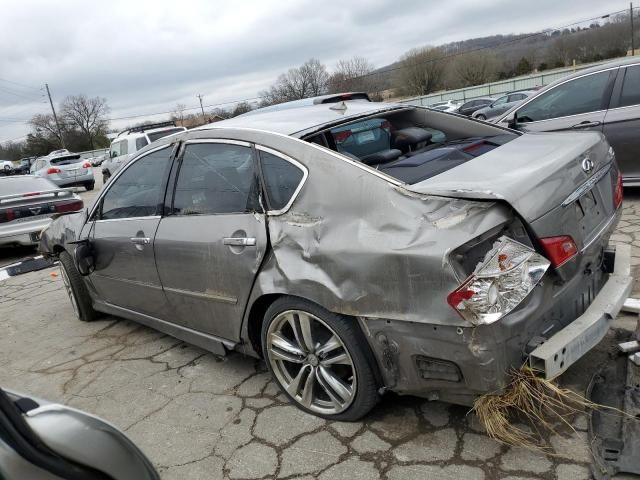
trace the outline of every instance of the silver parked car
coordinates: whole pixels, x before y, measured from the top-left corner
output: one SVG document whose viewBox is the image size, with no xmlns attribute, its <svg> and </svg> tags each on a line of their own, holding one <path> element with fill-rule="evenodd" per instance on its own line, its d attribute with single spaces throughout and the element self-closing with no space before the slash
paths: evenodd
<svg viewBox="0 0 640 480">
<path fill-rule="evenodd" d="M 84 206 L 80 197 L 68 190 L 59 188 L 49 180 L 32 176 L 21 176 L 0 178 L 0 245 L 35 245 L 39 244 L 41 231 L 46 228 L 55 214 L 80 211 Z"/>
<path fill-rule="evenodd" d="M 72 153 L 65 150 L 55 151 L 44 157 L 37 158 L 31 167 L 30 174 L 47 179 L 61 187 L 83 186 L 88 190 L 93 190 L 95 184 L 95 180 L 91 163 L 82 159 L 80 154 Z"/>
<path fill-rule="evenodd" d="M 468 405 L 483 393 L 500 391 L 508 383 L 508 369 L 528 362 L 549 379 L 562 373 L 602 339 L 631 288 L 629 248 L 610 249 L 607 242 L 621 214 L 622 185 L 613 152 L 601 134 L 588 133 L 528 135 L 464 117 L 408 105 L 348 101 L 253 113 L 158 140 L 124 165 L 105 187 L 92 209 L 56 219 L 43 235 L 40 248 L 47 255 L 59 258 L 70 298 L 80 320 L 93 320 L 102 312 L 131 319 L 222 355 L 231 350 L 263 358 L 284 392 L 300 409 L 334 420 L 353 420 L 366 414 L 385 390 Z M 583 168 L 587 156 L 592 168 Z"/>
<path fill-rule="evenodd" d="M 517 108 L 513 108 L 496 121 L 501 124 L 525 132 L 576 131 L 589 131 L 602 132 L 610 144 L 614 148 L 625 186 L 640 186 L 640 163 L 637 158 L 640 151 L 640 63 L 637 58 L 632 58 L 605 63 L 601 65 L 580 71 L 557 81 L 540 90 Z"/>
<path fill-rule="evenodd" d="M 13 392 L 0 389 L 0 478 L 10 480 L 16 479 L 35 480 L 160 480 L 159 476 L 150 461 L 130 439 L 115 427 L 99 418 L 78 410 Z"/>
<path fill-rule="evenodd" d="M 494 101 L 483 107 L 476 110 L 471 114 L 472 118 L 475 118 L 479 120 L 489 120 L 498 117 L 515 106 L 520 104 L 528 97 L 534 94 L 536 91 L 521 91 L 519 92 L 513 92 L 499 97 Z"/>
</svg>

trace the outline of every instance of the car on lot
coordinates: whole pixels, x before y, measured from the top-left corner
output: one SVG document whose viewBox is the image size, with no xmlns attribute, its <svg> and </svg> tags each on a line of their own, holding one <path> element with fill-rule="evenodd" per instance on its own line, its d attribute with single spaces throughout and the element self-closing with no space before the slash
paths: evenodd
<svg viewBox="0 0 640 480">
<path fill-rule="evenodd" d="M 528 97 L 534 94 L 536 92 L 532 90 L 528 91 L 513 92 L 499 97 L 494 101 L 485 106 L 478 109 L 472 113 L 472 117 L 479 120 L 489 120 L 494 119 L 515 106 L 520 104 Z"/>
<path fill-rule="evenodd" d="M 0 389 L 0 478 L 11 480 L 15 479 L 46 480 L 159 480 L 159 476 L 148 458 L 128 437 L 114 426 L 95 416 L 76 409 L 12 391 Z"/>
<path fill-rule="evenodd" d="M 304 411 L 335 420 L 353 420 L 369 412 L 384 390 L 469 405 L 482 393 L 499 392 L 509 383 L 509 370 L 528 363 L 549 379 L 561 374 L 603 338 L 631 288 L 629 248 L 609 246 L 609 238 L 621 214 L 622 186 L 614 153 L 600 133 L 528 134 L 423 107 L 400 104 L 347 101 L 254 113 L 167 137 L 144 148 L 109 181 L 91 209 L 57 218 L 43 234 L 39 250 L 46 256 L 60 259 L 62 276 L 79 319 L 89 321 L 104 313 L 131 319 L 221 355 L 231 350 L 262 358 L 289 399 Z M 584 169 L 585 156 L 594 168 Z"/>
<path fill-rule="evenodd" d="M 92 166 L 96 167 L 101 166 L 103 162 L 107 159 L 108 155 L 108 152 L 105 152 L 105 153 L 98 155 L 94 157 L 89 160 L 92 165 Z"/>
<path fill-rule="evenodd" d="M 0 178 L 0 245 L 38 245 L 41 231 L 48 226 L 55 214 L 70 212 L 75 212 L 83 208 L 83 202 L 79 196 L 68 190 L 61 189 L 49 180 L 32 176 L 13 176 L 5 178 Z"/>
<path fill-rule="evenodd" d="M 61 187 L 84 186 L 86 190 L 93 190 L 95 184 L 95 180 L 91 164 L 81 158 L 80 154 L 72 153 L 66 151 L 61 151 L 53 152 L 46 156 L 38 158 L 31 166 L 30 173 L 35 176 L 47 179 Z"/>
<path fill-rule="evenodd" d="M 479 97 L 465 102 L 456 109 L 455 112 L 456 113 L 467 116 L 471 116 L 475 112 L 480 109 L 492 103 L 498 99 L 491 97 Z"/>
<path fill-rule="evenodd" d="M 429 105 L 428 107 L 435 110 L 447 112 L 455 112 L 460 106 L 460 104 L 451 100 L 444 102 L 439 102 Z"/>
<path fill-rule="evenodd" d="M 103 182 L 106 183 L 110 177 L 140 150 L 155 141 L 166 136 L 182 132 L 187 128 L 177 126 L 171 121 L 134 127 L 120 132 L 118 135 L 111 143 L 108 156 L 102 163 Z"/>
<path fill-rule="evenodd" d="M 9 175 L 13 173 L 14 167 L 13 162 L 12 162 L 8 160 L 0 160 L 0 173 L 4 174 L 5 175 Z"/>
<path fill-rule="evenodd" d="M 605 63 L 573 74 L 557 81 L 540 90 L 521 105 L 511 109 L 498 119 L 497 123 L 525 132 L 573 131 L 593 131 L 603 133 L 615 151 L 625 186 L 640 186 L 640 164 L 638 157 L 640 150 L 640 63 L 637 58 L 632 58 Z"/>
<path fill-rule="evenodd" d="M 37 157 L 33 156 L 31 157 L 26 157 L 21 159 L 19 165 L 15 170 L 15 173 L 18 174 L 25 175 L 30 173 L 30 170 Z"/>
</svg>

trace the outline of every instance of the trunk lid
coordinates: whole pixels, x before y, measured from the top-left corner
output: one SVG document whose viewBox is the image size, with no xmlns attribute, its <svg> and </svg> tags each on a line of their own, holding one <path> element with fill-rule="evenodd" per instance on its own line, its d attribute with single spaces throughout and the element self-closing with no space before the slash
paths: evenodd
<svg viewBox="0 0 640 480">
<path fill-rule="evenodd" d="M 538 237 L 558 235 L 571 235 L 579 248 L 585 247 L 611 220 L 615 213 L 614 194 L 618 171 L 610 147 L 601 133 L 566 133 L 555 133 L 525 134 L 489 152 L 450 170 L 406 188 L 419 193 L 461 198 L 501 200 L 508 202 L 531 227 Z"/>
</svg>

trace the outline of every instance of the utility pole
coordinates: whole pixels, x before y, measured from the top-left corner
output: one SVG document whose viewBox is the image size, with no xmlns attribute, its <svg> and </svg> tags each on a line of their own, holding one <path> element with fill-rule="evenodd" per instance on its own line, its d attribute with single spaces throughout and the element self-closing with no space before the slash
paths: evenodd
<svg viewBox="0 0 640 480">
<path fill-rule="evenodd" d="M 64 140 L 55 110 L 52 100 L 49 87 L 48 84 L 45 84 L 46 89 L 53 115 L 56 125 L 61 144 L 62 148 L 66 148 L 64 142 Z"/>
<path fill-rule="evenodd" d="M 630 3 L 630 14 L 631 34 L 631 56 L 635 55 L 634 33 L 633 9 L 633 5 L 634 4 Z"/>
<path fill-rule="evenodd" d="M 203 121 L 206 123 L 205 113 L 204 112 L 202 99 L 202 95 L 200 94 L 197 95 L 197 96 L 199 99 L 202 113 Z"/>
</svg>

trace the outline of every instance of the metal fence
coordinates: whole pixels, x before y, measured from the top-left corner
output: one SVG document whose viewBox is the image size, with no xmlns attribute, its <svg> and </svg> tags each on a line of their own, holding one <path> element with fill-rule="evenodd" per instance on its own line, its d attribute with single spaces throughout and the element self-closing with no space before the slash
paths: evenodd
<svg viewBox="0 0 640 480">
<path fill-rule="evenodd" d="M 512 91 L 530 89 L 544 86 L 577 71 L 599 64 L 599 62 L 551 70 L 513 78 L 512 79 L 459 89 L 444 91 L 423 96 L 415 97 L 407 99 L 399 100 L 398 103 L 406 103 L 427 106 L 438 102 L 442 102 L 450 100 L 464 102 L 471 99 L 479 97 L 488 97 L 500 95 Z"/>
</svg>

